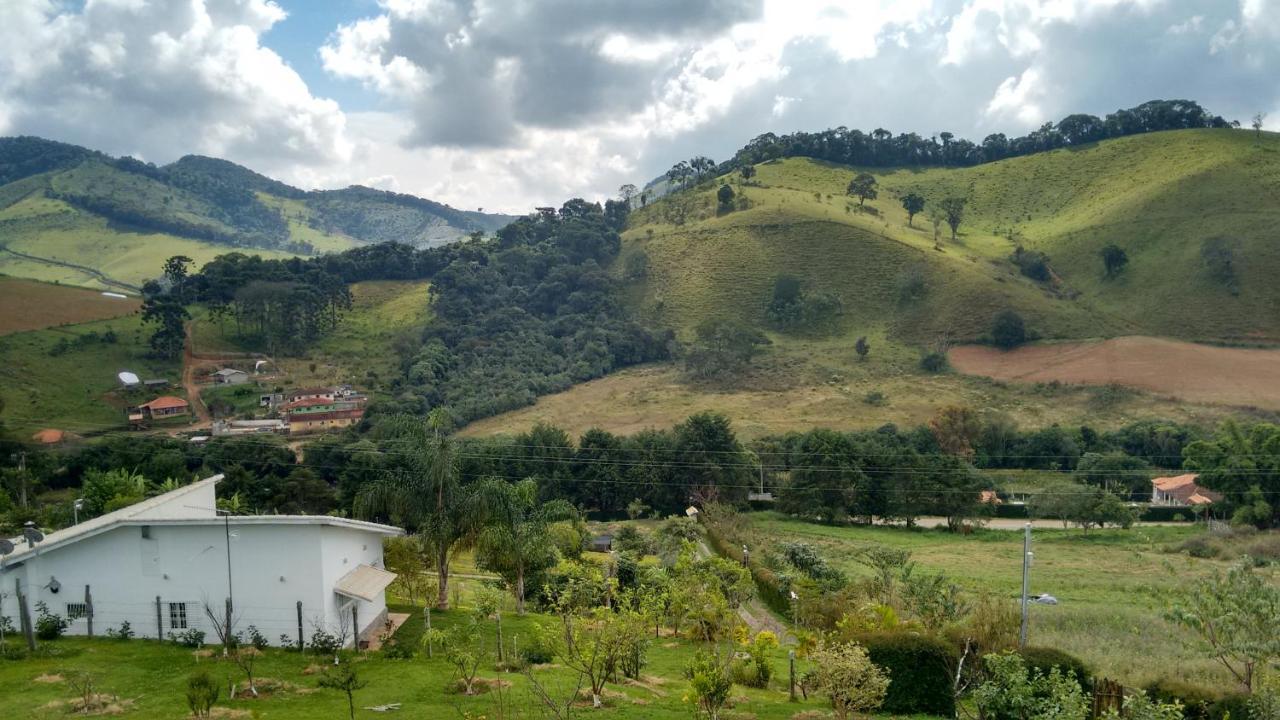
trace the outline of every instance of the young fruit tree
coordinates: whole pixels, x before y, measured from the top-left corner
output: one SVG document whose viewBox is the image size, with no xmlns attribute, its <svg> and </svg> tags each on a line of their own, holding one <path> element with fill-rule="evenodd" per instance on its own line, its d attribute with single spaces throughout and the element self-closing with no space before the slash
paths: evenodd
<svg viewBox="0 0 1280 720">
<path fill-rule="evenodd" d="M 880 707 L 886 695 L 890 681 L 884 671 L 871 662 L 864 647 L 850 643 L 824 643 L 808 656 L 815 666 L 811 672 L 812 685 L 823 692 L 830 698 L 834 715 L 837 720 L 845 720 L 855 715 L 872 713 Z"/>
</svg>

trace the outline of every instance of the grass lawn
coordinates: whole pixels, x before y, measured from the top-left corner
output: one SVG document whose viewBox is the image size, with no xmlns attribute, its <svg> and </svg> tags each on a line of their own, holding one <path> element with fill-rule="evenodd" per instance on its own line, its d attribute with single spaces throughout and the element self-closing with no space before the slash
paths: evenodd
<svg viewBox="0 0 1280 720">
<path fill-rule="evenodd" d="M 1162 616 L 1165 599 L 1172 590 L 1224 563 L 1167 552 L 1165 548 L 1202 531 L 1195 527 L 1142 526 L 1127 530 L 1034 530 L 1031 593 L 1050 593 L 1061 601 L 1057 606 L 1033 605 L 1029 643 L 1055 647 L 1075 654 L 1092 664 L 1096 673 L 1136 686 L 1161 676 L 1213 683 L 1228 683 L 1220 666 L 1186 643 L 1192 639 L 1188 632 L 1166 622 Z M 851 558 L 853 549 L 874 543 L 909 549 L 920 569 L 944 573 L 968 590 L 1016 599 L 1021 587 L 1022 532 L 984 529 L 966 537 L 936 530 L 877 527 L 834 527 L 795 521 L 773 512 L 753 515 L 754 527 L 770 539 L 808 542 L 815 545 L 831 563 L 854 577 L 868 572 Z"/>
<path fill-rule="evenodd" d="M 306 718 L 346 718 L 346 700 L 338 691 L 316 689 L 317 676 L 331 660 L 284 650 L 268 650 L 259 662 L 257 676 L 285 682 L 285 689 L 262 698 L 227 700 L 226 684 L 244 678 L 234 664 L 168 643 L 67 638 L 48 644 L 53 650 L 50 657 L 17 661 L 0 661 L 0 718 L 58 718 L 67 715 L 65 703 L 75 695 L 64 679 L 86 672 L 95 677 L 100 692 L 120 696 L 125 707 L 124 718 L 173 720 L 188 715 L 183 693 L 187 677 L 202 669 L 225 686 L 219 702 L 221 717 Z M 491 692 L 469 697 L 456 691 L 453 670 L 438 651 L 432 660 L 422 654 L 410 660 L 391 660 L 372 652 L 354 659 L 359 675 L 369 685 L 356 693 L 357 718 L 384 716 L 361 708 L 387 703 L 403 703 L 397 718 L 506 717 L 495 712 L 496 694 Z M 585 706 L 574 715 L 659 720 L 693 717 L 693 706 L 681 700 L 688 686 L 680 672 L 696 649 L 691 642 L 664 637 L 652 643 L 641 682 L 610 684 L 605 691 L 606 708 L 597 711 Z M 780 648 L 775 654 L 773 683 L 769 689 L 733 688 L 734 705 L 741 717 L 786 720 L 798 712 L 824 708 L 820 700 L 788 703 L 786 688 L 786 652 Z M 511 684 L 502 692 L 511 707 L 530 712 L 516 717 L 539 716 L 525 678 L 517 673 L 496 672 L 494 622 L 485 620 L 486 661 L 481 666 L 480 677 Z M 534 674 L 556 697 L 569 698 L 575 686 L 575 675 L 555 663 L 535 669 Z M 553 618 L 532 613 L 521 618 L 510 612 L 503 614 L 503 633 L 508 646 L 532 635 L 535 623 L 554 622 Z M 396 640 L 416 647 L 424 627 L 421 611 L 413 611 L 413 618 L 400 629 Z M 433 628 L 443 629 L 470 616 L 466 609 L 432 613 Z"/>
</svg>

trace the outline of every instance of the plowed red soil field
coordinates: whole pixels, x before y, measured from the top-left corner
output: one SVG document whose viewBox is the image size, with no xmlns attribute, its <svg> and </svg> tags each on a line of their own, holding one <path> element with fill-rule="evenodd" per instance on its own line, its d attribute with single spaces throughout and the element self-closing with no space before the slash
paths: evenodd
<svg viewBox="0 0 1280 720">
<path fill-rule="evenodd" d="M 0 277 L 0 335 L 105 319 L 129 314 L 139 309 L 141 302 L 136 298 L 115 298 L 106 296 L 98 291 L 7 277 Z"/>
<path fill-rule="evenodd" d="M 1280 409 L 1280 350 L 1219 347 L 1151 337 L 1132 336 L 1093 342 L 1030 345 L 1007 352 L 984 346 L 961 346 L 950 351 L 949 358 L 953 367 L 961 373 L 986 376 L 999 380 L 1031 383 L 1058 381 L 1064 383 L 1099 385 L 1118 384 L 1195 402 Z"/>
</svg>

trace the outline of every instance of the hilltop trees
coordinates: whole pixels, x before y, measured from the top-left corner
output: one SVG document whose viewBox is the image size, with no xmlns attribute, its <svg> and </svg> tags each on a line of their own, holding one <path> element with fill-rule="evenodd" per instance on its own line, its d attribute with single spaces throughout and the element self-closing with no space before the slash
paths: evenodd
<svg viewBox="0 0 1280 720">
<path fill-rule="evenodd" d="M 915 192 L 911 192 L 901 198 L 901 202 L 902 206 L 908 215 L 908 223 L 909 227 L 913 227 L 913 221 L 914 215 L 922 211 L 926 204 L 926 199 L 922 196 Z"/>
<path fill-rule="evenodd" d="M 740 168 L 739 172 L 743 183 L 748 183 L 757 173 L 756 168 L 752 165 L 745 165 Z"/>
<path fill-rule="evenodd" d="M 877 182 L 874 176 L 868 173 L 863 172 L 856 175 L 850 182 L 845 194 L 858 197 L 860 207 L 868 199 L 876 199 L 878 193 L 876 189 Z"/>
<path fill-rule="evenodd" d="M 762 346 L 770 344 L 768 338 L 752 327 L 730 320 L 709 319 L 699 324 L 696 330 L 696 340 L 685 353 L 685 368 L 695 377 L 706 379 L 720 377 L 742 371 Z"/>
</svg>

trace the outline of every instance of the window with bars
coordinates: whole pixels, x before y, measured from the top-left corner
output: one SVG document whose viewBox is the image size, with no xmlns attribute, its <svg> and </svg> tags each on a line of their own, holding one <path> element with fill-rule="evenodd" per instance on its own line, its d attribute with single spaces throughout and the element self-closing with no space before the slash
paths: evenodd
<svg viewBox="0 0 1280 720">
<path fill-rule="evenodd" d="M 174 630 L 183 630 L 188 629 L 186 603 L 169 603 L 170 628 Z"/>
<path fill-rule="evenodd" d="M 72 621 L 87 617 L 88 613 L 88 608 L 86 603 L 66 603 L 66 615 L 68 619 Z"/>
</svg>

